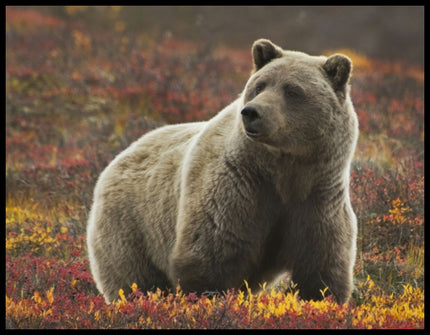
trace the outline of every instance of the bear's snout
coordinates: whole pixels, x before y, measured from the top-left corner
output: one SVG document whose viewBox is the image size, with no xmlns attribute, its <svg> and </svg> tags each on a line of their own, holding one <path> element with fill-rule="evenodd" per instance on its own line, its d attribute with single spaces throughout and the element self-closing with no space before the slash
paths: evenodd
<svg viewBox="0 0 430 335">
<path fill-rule="evenodd" d="M 248 105 L 243 108 L 241 112 L 243 124 L 247 135 L 251 137 L 257 137 L 261 135 L 261 116 L 255 107 Z"/>
</svg>

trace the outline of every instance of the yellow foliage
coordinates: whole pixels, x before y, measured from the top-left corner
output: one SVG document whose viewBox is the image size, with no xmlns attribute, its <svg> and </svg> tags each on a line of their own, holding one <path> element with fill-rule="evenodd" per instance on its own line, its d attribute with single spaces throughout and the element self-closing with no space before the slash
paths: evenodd
<svg viewBox="0 0 430 335">
<path fill-rule="evenodd" d="M 85 11 L 90 6 L 65 6 L 65 8 L 66 12 L 70 15 L 73 15 L 77 13 Z"/>
<path fill-rule="evenodd" d="M 406 220 L 405 216 L 404 215 L 405 213 L 409 213 L 411 211 L 411 207 L 405 206 L 403 202 L 398 198 L 392 201 L 393 209 L 389 210 L 389 212 L 393 217 L 395 223 L 399 224 L 403 224 Z"/>
<path fill-rule="evenodd" d="M 47 301 L 48 299 L 49 304 L 53 304 L 54 300 L 54 294 L 53 296 L 54 287 L 51 287 L 46 293 Z"/>
<path fill-rule="evenodd" d="M 138 288 L 137 284 L 135 283 L 134 282 L 131 286 L 132 292 L 137 292 Z"/>
<path fill-rule="evenodd" d="M 39 304 L 42 303 L 42 299 L 39 292 L 37 291 L 35 291 L 33 297 L 32 297 L 35 302 Z"/>
<path fill-rule="evenodd" d="M 51 236 L 52 229 L 48 227 L 43 228 L 41 227 L 35 226 L 29 235 L 23 228 L 20 229 L 20 233 L 14 237 L 9 235 L 6 241 L 6 250 L 16 249 L 20 249 L 23 244 L 29 246 L 32 251 L 37 251 L 43 247 L 47 251 L 51 250 L 53 246 L 57 245 L 57 240 Z"/>
<path fill-rule="evenodd" d="M 54 166 L 57 164 L 57 155 L 58 147 L 54 147 L 52 151 L 52 155 L 50 161 L 49 160 L 49 165 Z"/>
<path fill-rule="evenodd" d="M 73 30 L 72 33 L 73 39 L 74 37 L 74 42 L 76 47 L 82 49 L 87 49 L 91 48 L 91 39 L 90 37 L 83 34 L 83 33 L 78 30 Z"/>
<path fill-rule="evenodd" d="M 115 21 L 115 31 L 119 32 L 123 32 L 125 30 L 126 26 L 125 22 L 121 21 L 117 21 L 116 23 Z"/>
<path fill-rule="evenodd" d="M 125 305 L 127 301 L 126 302 L 126 298 L 125 298 L 123 289 L 119 289 L 118 293 L 120 297 L 121 301 L 121 303 Z"/>
<path fill-rule="evenodd" d="M 8 197 L 6 203 L 6 250 L 12 255 L 16 253 L 29 252 L 41 255 L 50 255 L 54 252 L 57 256 L 59 252 L 63 252 L 65 257 L 70 256 L 70 240 L 69 236 L 70 215 L 74 218 L 79 218 L 76 214 L 64 213 L 64 204 L 60 203 L 52 206 L 42 208 L 33 197 L 23 199 L 19 198 Z M 73 240 L 77 247 L 81 248 L 85 242 L 85 236 L 80 236 Z M 69 204 L 68 209 L 73 205 Z"/>
</svg>

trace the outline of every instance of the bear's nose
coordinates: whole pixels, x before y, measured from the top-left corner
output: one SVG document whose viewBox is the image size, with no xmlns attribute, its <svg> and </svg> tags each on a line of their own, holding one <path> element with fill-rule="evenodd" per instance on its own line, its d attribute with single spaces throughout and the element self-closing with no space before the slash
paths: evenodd
<svg viewBox="0 0 430 335">
<path fill-rule="evenodd" d="M 241 112 L 242 116 L 244 122 L 249 123 L 261 118 L 261 117 L 255 107 L 251 106 L 247 106 L 243 108 Z"/>
</svg>

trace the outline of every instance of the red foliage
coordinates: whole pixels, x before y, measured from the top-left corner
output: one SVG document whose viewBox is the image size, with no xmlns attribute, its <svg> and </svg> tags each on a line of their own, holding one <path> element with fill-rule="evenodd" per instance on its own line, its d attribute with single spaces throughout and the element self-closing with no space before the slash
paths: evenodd
<svg viewBox="0 0 430 335">
<path fill-rule="evenodd" d="M 6 6 L 6 27 L 10 28 L 18 26 L 19 27 L 33 28 L 40 27 L 54 27 L 52 28 L 61 27 L 65 26 L 62 21 L 55 18 L 44 15 L 35 10 L 24 10 L 14 7 Z"/>
</svg>

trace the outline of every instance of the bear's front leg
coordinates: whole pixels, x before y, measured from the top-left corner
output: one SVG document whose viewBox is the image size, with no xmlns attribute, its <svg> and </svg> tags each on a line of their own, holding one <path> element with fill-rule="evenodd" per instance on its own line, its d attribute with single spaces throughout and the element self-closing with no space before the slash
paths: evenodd
<svg viewBox="0 0 430 335">
<path fill-rule="evenodd" d="M 292 279 L 294 283 L 297 283 L 300 297 L 307 300 L 322 300 L 324 296 L 332 295 L 338 303 L 346 303 L 350 297 L 353 285 L 352 276 L 351 265 L 349 261 L 340 259 L 328 262 L 319 269 L 310 269 L 309 264 L 298 264 L 294 267 Z"/>
<path fill-rule="evenodd" d="M 353 287 L 353 270 L 356 254 L 356 218 L 348 203 L 346 203 L 325 217 L 321 213 L 327 213 L 323 208 L 313 207 L 304 215 L 295 221 L 294 234 L 289 235 L 287 245 L 289 254 L 292 258 L 292 279 L 299 290 L 299 295 L 304 299 L 310 299 L 319 300 L 323 299 L 323 293 L 326 288 L 324 296 L 332 295 L 338 303 L 346 303 L 351 295 Z"/>
<path fill-rule="evenodd" d="M 179 281 L 181 288 L 185 291 L 219 291 L 241 287 L 246 279 L 253 288 L 255 283 L 261 276 L 258 275 L 265 252 L 266 239 L 279 218 L 279 198 L 271 181 L 266 180 L 251 166 L 245 165 L 246 169 L 235 159 L 229 160 L 225 153 L 220 153 L 217 159 L 212 156 L 193 160 L 184 165 L 182 188 L 175 231 L 176 237 L 169 261 L 169 278 L 175 284 Z M 197 157 L 198 152 L 202 157 L 216 149 L 211 145 L 211 149 L 196 147 L 192 157 Z"/>
<path fill-rule="evenodd" d="M 233 288 L 240 288 L 248 278 L 253 269 L 257 266 L 259 255 L 255 250 L 259 250 L 258 245 L 254 250 L 250 241 L 236 239 L 235 237 L 227 235 L 222 236 L 220 232 L 207 234 L 189 229 L 178 236 L 177 240 L 170 259 L 170 279 L 175 284 L 179 282 L 181 289 L 185 292 L 196 292 L 201 293 L 207 291 L 221 291 Z"/>
<path fill-rule="evenodd" d="M 311 243 L 307 243 L 298 248 L 295 262 L 293 268 L 292 281 L 298 285 L 299 295 L 304 299 L 308 299 L 319 300 L 323 299 L 323 292 L 327 288 L 324 296 L 332 295 L 338 303 L 346 303 L 350 297 L 353 286 L 353 267 L 355 259 L 355 252 L 354 239 L 350 237 L 347 240 L 331 236 L 326 239 L 322 238 L 318 240 L 308 236 Z"/>
</svg>

